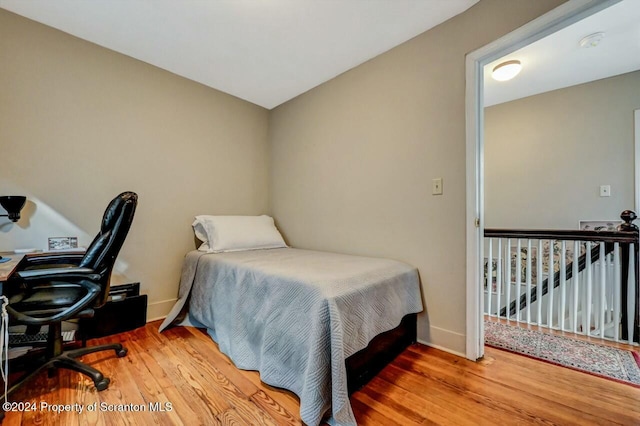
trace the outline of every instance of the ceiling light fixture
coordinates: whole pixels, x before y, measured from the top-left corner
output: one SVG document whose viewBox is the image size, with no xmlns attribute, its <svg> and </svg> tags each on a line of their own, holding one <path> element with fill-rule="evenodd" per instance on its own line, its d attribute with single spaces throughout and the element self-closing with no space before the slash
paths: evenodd
<svg viewBox="0 0 640 426">
<path fill-rule="evenodd" d="M 602 32 L 592 34 L 588 35 L 581 39 L 579 43 L 580 47 L 585 48 L 591 48 L 595 47 L 601 42 L 604 37 L 604 33 Z"/>
<path fill-rule="evenodd" d="M 493 69 L 492 74 L 493 79 L 500 81 L 505 81 L 509 80 L 513 78 L 521 71 L 522 67 L 520 60 L 511 60 L 499 64 Z"/>
</svg>

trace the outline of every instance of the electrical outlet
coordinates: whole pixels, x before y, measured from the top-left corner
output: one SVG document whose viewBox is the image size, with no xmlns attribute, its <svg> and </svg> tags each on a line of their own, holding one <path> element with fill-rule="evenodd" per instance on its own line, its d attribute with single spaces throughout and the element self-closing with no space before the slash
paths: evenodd
<svg viewBox="0 0 640 426">
<path fill-rule="evenodd" d="M 443 179 L 441 178 L 436 178 L 432 180 L 432 195 L 442 195 L 443 193 Z"/>
<path fill-rule="evenodd" d="M 610 197 L 611 195 L 611 189 L 610 185 L 601 185 L 600 188 L 600 197 Z"/>
</svg>

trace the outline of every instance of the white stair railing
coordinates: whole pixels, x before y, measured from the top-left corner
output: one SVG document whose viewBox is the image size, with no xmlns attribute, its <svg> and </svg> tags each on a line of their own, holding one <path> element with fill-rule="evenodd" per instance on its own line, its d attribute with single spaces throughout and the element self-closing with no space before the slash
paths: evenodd
<svg viewBox="0 0 640 426">
<path fill-rule="evenodd" d="M 625 223 L 619 231 L 563 231 L 511 230 L 485 229 L 485 275 L 484 284 L 485 296 L 484 311 L 486 315 L 528 324 L 626 343 L 637 344 L 640 327 L 637 322 L 640 294 L 638 290 L 637 264 L 638 230 L 630 223 L 636 216 L 627 214 Z"/>
</svg>

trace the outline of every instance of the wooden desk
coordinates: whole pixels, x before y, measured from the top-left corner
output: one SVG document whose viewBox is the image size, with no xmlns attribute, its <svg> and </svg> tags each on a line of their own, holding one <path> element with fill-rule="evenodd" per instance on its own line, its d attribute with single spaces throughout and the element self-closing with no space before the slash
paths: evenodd
<svg viewBox="0 0 640 426">
<path fill-rule="evenodd" d="M 19 263 L 24 258 L 24 254 L 18 254 L 10 252 L 11 253 L 6 253 L 2 252 L 0 254 L 3 258 L 6 257 L 12 259 L 7 262 L 0 263 L 0 285 L 8 279 L 15 270 Z"/>
</svg>

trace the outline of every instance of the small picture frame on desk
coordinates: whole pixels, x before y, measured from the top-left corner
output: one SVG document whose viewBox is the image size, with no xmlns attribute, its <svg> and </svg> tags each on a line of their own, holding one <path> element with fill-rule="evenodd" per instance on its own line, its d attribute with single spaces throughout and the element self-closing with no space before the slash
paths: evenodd
<svg viewBox="0 0 640 426">
<path fill-rule="evenodd" d="M 73 250 L 78 248 L 78 241 L 77 237 L 48 237 L 48 250 L 52 251 Z"/>
</svg>

